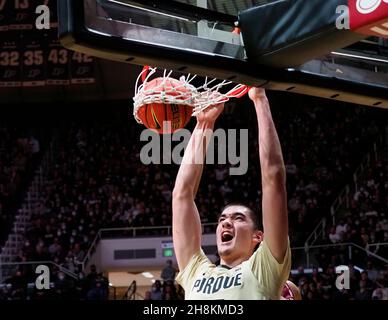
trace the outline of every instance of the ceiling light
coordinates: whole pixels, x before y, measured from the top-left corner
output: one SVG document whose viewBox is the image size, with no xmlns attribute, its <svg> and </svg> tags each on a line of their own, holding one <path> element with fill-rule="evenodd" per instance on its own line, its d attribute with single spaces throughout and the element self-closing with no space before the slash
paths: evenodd
<svg viewBox="0 0 388 320">
<path fill-rule="evenodd" d="M 143 272 L 142 275 L 146 278 L 154 278 L 154 276 L 149 272 Z"/>
<path fill-rule="evenodd" d="M 188 21 L 194 22 L 196 21 L 192 21 L 186 18 L 175 15 L 164 13 L 165 12 L 149 9 L 141 6 L 133 5 L 135 4 L 124 3 L 120 1 L 112 0 L 108 0 L 111 2 L 126 6 L 145 11 L 149 12 L 154 14 L 161 15 L 168 17 L 185 21 L 190 22 Z"/>
<path fill-rule="evenodd" d="M 341 56 L 358 59 L 372 61 L 377 62 L 388 63 L 388 60 L 384 59 L 375 58 L 362 55 L 351 54 L 347 53 L 339 52 L 331 52 L 331 54 L 339 56 Z"/>
</svg>

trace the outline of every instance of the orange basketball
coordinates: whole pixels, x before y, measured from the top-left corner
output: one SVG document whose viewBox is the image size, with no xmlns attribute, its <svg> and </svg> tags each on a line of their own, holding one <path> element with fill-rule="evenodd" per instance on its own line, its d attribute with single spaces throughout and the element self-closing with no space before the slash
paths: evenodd
<svg viewBox="0 0 388 320">
<path fill-rule="evenodd" d="M 140 107 L 137 114 L 139 118 L 146 127 L 150 129 L 158 132 L 159 134 L 172 133 L 182 128 L 189 122 L 192 112 L 193 107 L 185 105 L 166 104 L 158 103 L 154 103 L 152 104 L 147 104 Z"/>
<path fill-rule="evenodd" d="M 189 121 L 192 114 L 193 107 L 188 105 L 157 103 L 150 103 L 139 107 L 137 114 L 138 117 L 147 128 L 154 130 L 160 134 L 168 133 L 172 133 L 184 127 Z M 183 100 L 191 100 L 191 91 L 178 80 L 171 78 L 165 79 L 161 78 L 157 78 L 145 84 L 144 89 L 145 95 L 158 94 L 162 93 L 167 96 L 171 96 L 178 97 Z"/>
<path fill-rule="evenodd" d="M 289 280 L 287 280 L 283 288 L 282 294 L 281 296 L 281 300 L 302 300 L 302 298 L 301 293 L 299 289 L 294 283 Z"/>
</svg>

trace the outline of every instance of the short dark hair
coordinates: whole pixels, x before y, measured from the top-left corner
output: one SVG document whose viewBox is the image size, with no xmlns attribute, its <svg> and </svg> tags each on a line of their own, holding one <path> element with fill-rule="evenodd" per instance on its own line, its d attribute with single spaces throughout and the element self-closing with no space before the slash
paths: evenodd
<svg viewBox="0 0 388 320">
<path fill-rule="evenodd" d="M 219 217 L 223 211 L 229 207 L 234 206 L 241 206 L 247 209 L 248 212 L 250 217 L 253 222 L 255 229 L 262 231 L 263 229 L 262 224 L 259 218 L 259 214 L 257 213 L 247 205 L 241 202 L 234 202 L 229 204 L 228 204 L 222 209 L 220 214 L 218 215 L 218 219 Z"/>
</svg>

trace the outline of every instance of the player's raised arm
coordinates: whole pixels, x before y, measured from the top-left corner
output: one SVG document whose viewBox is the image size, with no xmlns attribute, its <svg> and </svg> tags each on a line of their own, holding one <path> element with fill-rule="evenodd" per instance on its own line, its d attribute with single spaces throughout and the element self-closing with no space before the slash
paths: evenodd
<svg viewBox="0 0 388 320">
<path fill-rule="evenodd" d="M 273 122 L 269 104 L 264 89 L 252 88 L 249 92 L 249 97 L 254 103 L 257 116 L 259 131 L 259 150 L 262 181 L 262 189 L 263 193 L 262 206 L 264 235 L 264 239 L 275 259 L 282 264 L 288 243 L 288 220 L 287 205 L 286 182 L 286 175 L 282 152 L 275 126 Z"/>
<path fill-rule="evenodd" d="M 198 188 L 202 174 L 204 160 L 207 148 L 211 138 L 215 122 L 217 118 L 223 110 L 224 104 L 209 107 L 197 116 L 197 124 L 193 132 L 187 147 L 177 175 L 173 192 L 173 202 L 172 206 L 173 216 L 173 238 L 174 248 L 178 264 L 180 270 L 184 269 L 194 254 L 200 250 L 201 244 L 201 223 L 198 211 L 194 201 Z"/>
</svg>

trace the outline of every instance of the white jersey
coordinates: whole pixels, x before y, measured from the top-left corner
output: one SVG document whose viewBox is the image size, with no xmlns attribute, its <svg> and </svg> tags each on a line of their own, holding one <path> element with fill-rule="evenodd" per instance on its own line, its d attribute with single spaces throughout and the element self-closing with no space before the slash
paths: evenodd
<svg viewBox="0 0 388 320">
<path fill-rule="evenodd" d="M 291 265 L 291 250 L 288 242 L 287 250 L 282 264 L 279 264 L 273 256 L 264 240 L 259 247 L 249 259 L 232 268 L 225 266 L 216 266 L 206 257 L 202 250 L 193 256 L 186 267 L 178 274 L 176 281 L 182 286 L 185 291 L 185 300 L 199 300 L 210 299 L 219 300 L 223 299 L 228 300 L 278 300 L 281 294 L 283 287 L 289 276 Z"/>
</svg>

